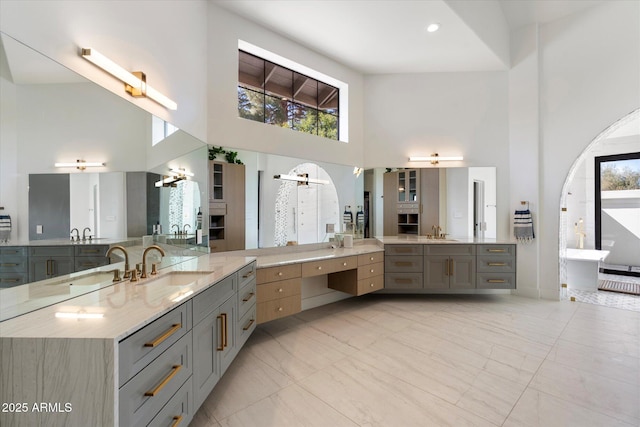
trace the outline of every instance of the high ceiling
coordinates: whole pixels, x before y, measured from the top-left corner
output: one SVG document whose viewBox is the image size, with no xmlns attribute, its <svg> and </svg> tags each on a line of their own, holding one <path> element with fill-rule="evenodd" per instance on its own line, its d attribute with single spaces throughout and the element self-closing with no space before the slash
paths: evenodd
<svg viewBox="0 0 640 427">
<path fill-rule="evenodd" d="M 377 0 L 311 0 L 299 1 L 277 0 L 209 0 L 226 9 L 347 66 L 366 74 L 456 71 L 478 71 L 503 70 L 509 67 L 509 31 L 534 23 L 546 23 L 600 4 L 605 0 L 400 0 L 393 1 Z M 436 33 L 426 32 L 426 26 L 434 21 L 442 26 Z"/>
</svg>

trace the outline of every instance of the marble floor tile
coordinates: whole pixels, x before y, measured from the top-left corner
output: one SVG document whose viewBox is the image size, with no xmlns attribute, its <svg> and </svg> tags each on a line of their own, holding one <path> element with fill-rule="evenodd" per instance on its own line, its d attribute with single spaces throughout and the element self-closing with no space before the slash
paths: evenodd
<svg viewBox="0 0 640 427">
<path fill-rule="evenodd" d="M 254 427 L 259 426 L 324 427 L 328 426 L 337 427 L 358 427 L 355 423 L 344 416 L 319 399 L 297 385 L 293 385 L 285 388 L 220 421 L 221 427 Z"/>
<path fill-rule="evenodd" d="M 581 427 L 628 427 L 637 426 L 637 424 L 630 424 L 615 418 L 595 411 L 585 406 L 579 405 L 533 389 L 527 389 L 503 425 L 505 427 L 568 427 L 572 426 Z"/>
<path fill-rule="evenodd" d="M 236 358 L 203 404 L 202 407 L 217 420 L 221 420 L 246 407 L 280 390 L 284 387 L 292 383 L 289 377 L 267 365 L 247 350 L 239 353 Z"/>
<path fill-rule="evenodd" d="M 463 426 L 467 425 L 518 426 L 640 426 L 640 313 L 578 302 L 537 300 L 507 295 L 371 295 L 341 301 L 259 326 L 190 424 L 196 427 L 244 426 L 257 427 L 292 426 Z"/>
<path fill-rule="evenodd" d="M 571 402 L 577 405 L 589 407 L 593 410 L 619 419 L 629 423 L 640 425 L 640 385 L 623 382 L 585 371 L 557 362 L 546 360 L 533 378 L 530 387 L 537 390 Z"/>
<path fill-rule="evenodd" d="M 370 366 L 346 359 L 303 380 L 300 385 L 361 426 L 482 426 L 491 426 L 495 425 L 470 412 L 455 406 L 433 395 Z"/>
<path fill-rule="evenodd" d="M 301 379 L 347 356 L 331 346 L 320 342 L 313 339 L 298 328 L 293 328 L 273 335 L 257 330 L 254 334 L 260 337 L 248 346 L 248 351 L 258 359 L 273 368 L 285 374 L 295 380 Z"/>
</svg>

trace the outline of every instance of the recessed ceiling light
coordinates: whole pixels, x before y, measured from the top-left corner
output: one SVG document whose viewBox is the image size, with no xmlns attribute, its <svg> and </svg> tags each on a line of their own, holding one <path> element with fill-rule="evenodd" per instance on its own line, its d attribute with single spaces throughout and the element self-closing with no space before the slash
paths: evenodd
<svg viewBox="0 0 640 427">
<path fill-rule="evenodd" d="M 438 31 L 440 27 L 440 24 L 438 23 L 432 23 L 427 26 L 427 31 L 432 33 Z"/>
</svg>

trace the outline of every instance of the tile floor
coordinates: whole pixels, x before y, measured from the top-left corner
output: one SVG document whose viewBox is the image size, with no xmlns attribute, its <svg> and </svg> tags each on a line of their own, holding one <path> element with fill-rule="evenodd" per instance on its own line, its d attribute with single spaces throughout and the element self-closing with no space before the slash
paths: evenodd
<svg viewBox="0 0 640 427">
<path fill-rule="evenodd" d="M 640 426 L 640 313 L 578 302 L 536 300 L 508 295 L 430 296 L 371 295 L 324 306 L 259 326 L 222 379 L 197 413 L 191 427 L 343 426 Z"/>
<path fill-rule="evenodd" d="M 569 288 L 567 293 L 566 298 L 574 297 L 576 301 L 622 309 L 640 312 L 640 296 L 606 291 L 588 291 Z M 615 280 L 623 282 L 640 283 L 640 277 L 606 274 L 599 273 L 600 280 Z"/>
</svg>

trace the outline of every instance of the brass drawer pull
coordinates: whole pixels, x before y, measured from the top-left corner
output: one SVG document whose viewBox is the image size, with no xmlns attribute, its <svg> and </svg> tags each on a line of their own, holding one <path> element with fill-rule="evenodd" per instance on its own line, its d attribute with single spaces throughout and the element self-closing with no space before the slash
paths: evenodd
<svg viewBox="0 0 640 427">
<path fill-rule="evenodd" d="M 451 275 L 450 274 L 449 260 L 446 260 L 445 263 L 445 275 L 447 276 Z"/>
<path fill-rule="evenodd" d="M 317 269 L 318 270 L 322 270 L 322 266 L 318 266 Z"/>
<path fill-rule="evenodd" d="M 145 392 L 143 396 L 148 396 L 152 397 L 158 394 L 171 380 L 180 370 L 182 367 L 182 365 L 174 365 L 171 372 L 160 382 L 156 388 L 150 391 Z"/>
<path fill-rule="evenodd" d="M 96 249 L 86 249 L 82 250 L 82 253 L 100 253 L 100 250 Z"/>
<path fill-rule="evenodd" d="M 410 284 L 412 283 L 412 279 L 406 278 L 396 278 L 393 280 L 397 283 L 401 283 Z"/>
<path fill-rule="evenodd" d="M 173 422 L 171 425 L 171 427 L 177 427 L 180 423 L 181 425 L 182 419 L 183 421 L 183 416 L 179 415 L 180 416 L 174 416 L 173 418 Z"/>
<path fill-rule="evenodd" d="M 343 266 L 347 266 L 347 262 L 343 262 Z"/>
<path fill-rule="evenodd" d="M 506 266 L 507 264 L 508 263 L 500 262 L 490 262 L 489 261 L 488 266 Z"/>
<path fill-rule="evenodd" d="M 506 283 L 507 281 L 503 279 L 490 279 L 486 281 L 489 283 Z"/>
<path fill-rule="evenodd" d="M 244 327 L 243 328 L 244 331 L 248 330 L 253 324 L 256 321 L 253 319 L 251 319 L 248 324 Z"/>
<path fill-rule="evenodd" d="M 281 312 L 283 311 L 283 308 L 282 307 L 278 307 L 278 310 L 276 311 Z"/>
<path fill-rule="evenodd" d="M 223 347 L 226 348 L 228 345 L 228 328 L 227 317 L 227 313 L 222 313 L 221 315 L 223 319 L 224 325 L 223 343 Z"/>
<path fill-rule="evenodd" d="M 508 251 L 505 249 L 488 249 L 488 252 L 495 253 L 504 253 Z"/>
<path fill-rule="evenodd" d="M 13 283 L 18 282 L 21 280 L 19 279 L 14 279 L 0 278 L 0 282 L 8 282 Z"/>
<path fill-rule="evenodd" d="M 413 263 L 412 262 L 404 261 L 397 261 L 394 263 L 396 266 L 400 266 L 409 267 L 413 265 Z"/>
<path fill-rule="evenodd" d="M 252 299 L 255 294 L 253 292 L 251 293 L 250 293 L 241 301 L 246 302 L 247 302 Z"/>
<path fill-rule="evenodd" d="M 144 347 L 155 347 L 159 345 L 169 337 L 179 330 L 180 330 L 182 326 L 181 323 L 177 323 L 179 324 L 173 324 L 172 327 L 163 334 L 151 342 L 144 343 Z"/>
<path fill-rule="evenodd" d="M 284 292 L 283 291 L 282 287 L 281 289 L 280 287 L 277 291 L 280 293 Z"/>
<path fill-rule="evenodd" d="M 254 271 L 252 270 L 241 277 L 246 278 L 247 278 L 252 276 L 254 273 Z"/>
<path fill-rule="evenodd" d="M 370 261 L 373 261 L 374 259 L 374 257 L 370 257 Z"/>
<path fill-rule="evenodd" d="M 0 264 L 0 266 L 5 267 L 15 267 L 19 265 L 20 264 L 14 263 L 2 263 L 4 264 Z"/>
<path fill-rule="evenodd" d="M 374 283 L 370 283 L 370 287 L 374 287 Z"/>
<path fill-rule="evenodd" d="M 284 274 L 282 272 L 278 272 L 278 276 L 282 276 Z"/>
<path fill-rule="evenodd" d="M 217 351 L 223 351 L 224 349 L 224 333 L 225 335 L 224 327 L 224 323 L 222 315 L 218 315 L 216 318 L 220 320 L 220 341 L 221 345 L 216 348 Z"/>
</svg>

